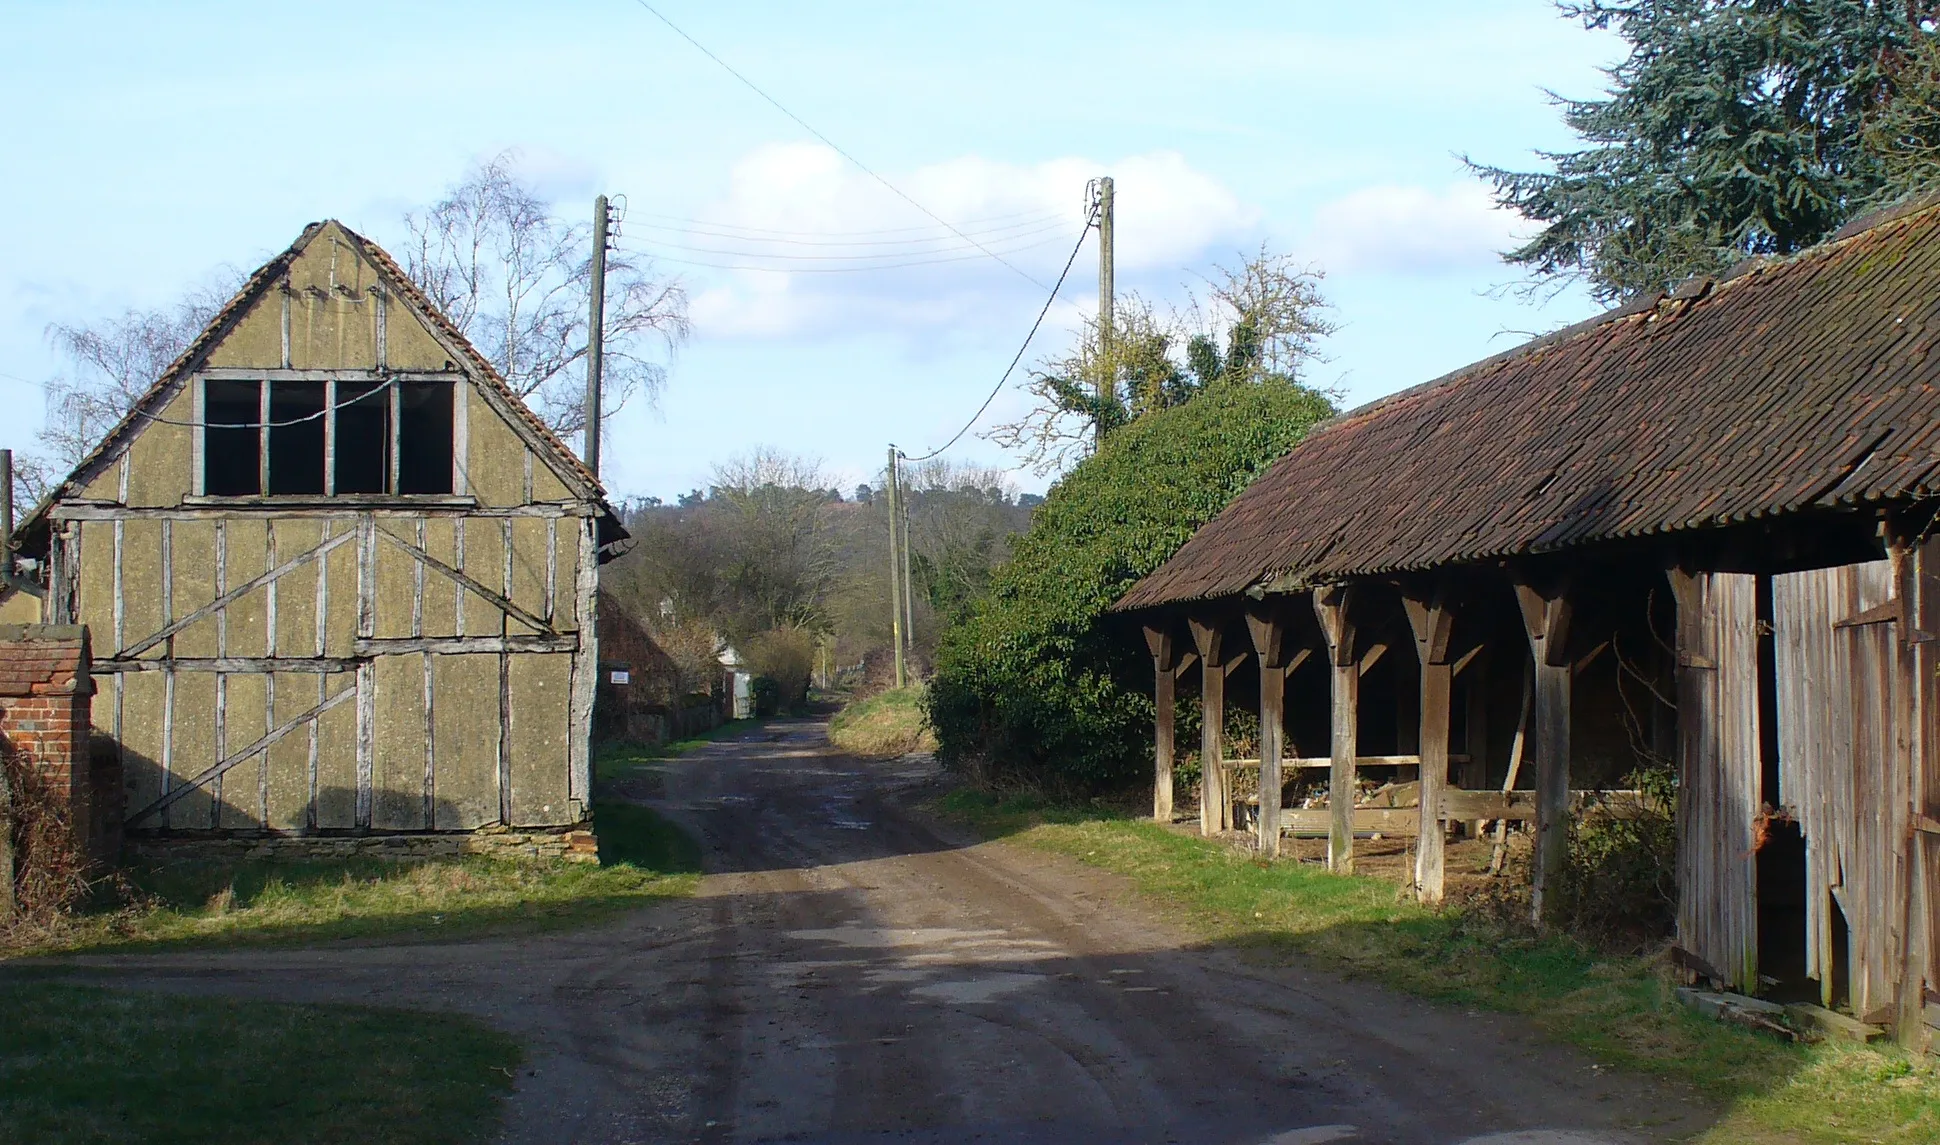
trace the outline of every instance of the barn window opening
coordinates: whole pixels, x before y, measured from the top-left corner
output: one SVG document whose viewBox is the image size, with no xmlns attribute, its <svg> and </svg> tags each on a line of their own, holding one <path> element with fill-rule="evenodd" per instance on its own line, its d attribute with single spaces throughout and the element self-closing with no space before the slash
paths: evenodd
<svg viewBox="0 0 1940 1145">
<path fill-rule="evenodd" d="M 268 492 L 273 495 L 319 495 L 325 492 L 324 469 L 326 428 L 323 415 L 326 405 L 326 385 L 320 381 L 274 382 L 270 388 L 270 424 L 268 434 Z"/>
<path fill-rule="evenodd" d="M 338 383 L 336 418 L 334 491 L 339 494 L 380 494 L 389 492 L 391 429 L 391 395 L 388 383 Z"/>
<path fill-rule="evenodd" d="M 203 492 L 210 496 L 447 495 L 453 492 L 455 386 L 450 380 L 364 380 L 331 382 L 288 379 L 206 379 L 203 394 Z"/>
<path fill-rule="evenodd" d="M 204 391 L 204 426 L 205 492 L 219 496 L 246 496 L 260 493 L 260 411 L 261 383 L 257 381 L 210 381 Z"/>
<path fill-rule="evenodd" d="M 452 489 L 454 432 L 453 417 L 453 388 L 450 382 L 413 383 L 401 388 L 399 404 L 398 465 L 398 492 L 404 494 L 450 494 Z"/>
</svg>

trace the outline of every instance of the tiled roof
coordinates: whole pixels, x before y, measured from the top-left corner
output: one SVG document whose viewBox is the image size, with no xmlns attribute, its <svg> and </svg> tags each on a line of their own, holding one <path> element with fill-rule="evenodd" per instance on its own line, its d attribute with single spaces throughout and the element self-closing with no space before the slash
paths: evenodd
<svg viewBox="0 0 1940 1145">
<path fill-rule="evenodd" d="M 90 691 L 88 640 L 85 630 L 78 626 L 0 625 L 0 698 Z"/>
<path fill-rule="evenodd" d="M 1697 280 L 1666 296 L 1641 301 L 1345 415 L 1316 430 L 1117 603 L 1120 610 L 1234 595 L 1267 583 L 1289 586 L 1549 551 L 1592 542 L 1688 530 L 1801 511 L 1927 498 L 1940 478 L 1940 208 L 1930 201 L 1894 211 L 1791 259 L 1748 265 L 1722 281 Z"/>
</svg>

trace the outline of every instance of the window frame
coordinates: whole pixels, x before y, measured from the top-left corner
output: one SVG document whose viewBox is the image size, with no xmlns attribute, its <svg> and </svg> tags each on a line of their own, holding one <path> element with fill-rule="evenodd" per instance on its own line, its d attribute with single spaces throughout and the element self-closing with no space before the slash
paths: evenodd
<svg viewBox="0 0 1940 1145">
<path fill-rule="evenodd" d="M 466 457 L 469 379 L 460 371 L 363 371 L 272 369 L 208 369 L 195 375 L 192 390 L 192 501 L 228 505 L 257 502 L 284 504 L 331 502 L 434 504 L 476 504 L 476 499 L 466 487 Z M 320 382 L 324 384 L 323 493 L 270 494 L 271 387 L 278 382 Z M 218 495 L 207 492 L 207 387 L 210 382 L 258 382 L 258 493 Z M 340 494 L 336 490 L 337 405 L 339 384 L 381 384 L 387 394 L 389 434 L 386 484 L 389 492 Z M 403 386 L 416 382 L 448 384 L 452 389 L 450 493 L 396 493 L 400 481 Z"/>
</svg>

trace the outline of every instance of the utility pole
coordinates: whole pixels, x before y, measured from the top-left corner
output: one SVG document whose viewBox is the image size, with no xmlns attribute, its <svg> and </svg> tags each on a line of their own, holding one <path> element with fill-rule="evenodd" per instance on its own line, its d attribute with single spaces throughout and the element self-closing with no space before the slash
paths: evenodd
<svg viewBox="0 0 1940 1145">
<path fill-rule="evenodd" d="M 894 685 L 899 689 L 907 686 L 904 634 L 903 562 L 899 547 L 899 529 L 900 501 L 898 468 L 899 462 L 896 447 L 892 444 L 888 451 L 887 482 L 888 503 L 892 636 L 894 647 Z"/>
<path fill-rule="evenodd" d="M 1094 453 L 1102 444 L 1104 433 L 1104 410 L 1115 395 L 1115 365 L 1112 355 L 1112 343 L 1115 330 L 1114 206 L 1115 190 L 1114 178 L 1107 176 L 1098 179 L 1097 202 L 1099 241 L 1099 285 L 1098 340 L 1100 367 L 1098 381 L 1100 412 L 1094 428 Z"/>
<path fill-rule="evenodd" d="M 910 510 L 908 491 L 901 488 L 899 479 L 899 501 L 901 506 L 902 542 L 902 577 L 904 589 L 904 636 L 905 646 L 911 654 L 908 659 L 913 662 L 914 629 L 913 606 L 913 579 L 911 575 Z"/>
<path fill-rule="evenodd" d="M 602 402 L 603 326 L 605 262 L 609 224 L 608 197 L 599 194 L 594 201 L 594 230 L 591 262 L 588 340 L 586 363 L 585 440 L 582 459 L 596 478 L 599 474 Z"/>
</svg>

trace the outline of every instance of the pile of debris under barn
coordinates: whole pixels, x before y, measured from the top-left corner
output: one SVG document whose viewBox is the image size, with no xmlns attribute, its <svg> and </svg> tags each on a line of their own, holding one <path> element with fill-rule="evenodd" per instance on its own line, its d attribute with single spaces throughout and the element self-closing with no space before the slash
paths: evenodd
<svg viewBox="0 0 1940 1145">
<path fill-rule="evenodd" d="M 1174 683 L 1196 662 L 1204 711 L 1201 758 L 1221 761 L 1225 689 L 1259 700 L 1260 847 L 1277 854 L 1283 829 L 1325 831 L 1332 865 L 1350 871 L 1357 832 L 1417 831 L 1415 885 L 1424 901 L 1443 896 L 1445 835 L 1453 822 L 1506 818 L 1533 821 L 1535 910 L 1564 862 L 1571 809 L 1653 758 L 1675 761 L 1678 829 L 1676 956 L 1693 975 L 1734 990 L 1815 996 L 1918 1044 L 1931 1037 L 1940 993 L 1940 521 L 1940 206 L 1928 201 L 1858 222 L 1821 247 L 1682 285 L 1333 419 L 1273 467 L 1116 606 L 1142 624 L 1157 674 L 1156 815 L 1171 819 Z M 1359 775 L 1419 777 L 1419 810 L 1405 813 L 1352 806 Z M 1234 762 L 1205 768 L 1202 828 L 1217 831 L 1234 823 Z M 1288 811 L 1276 797 L 1306 767 L 1328 778 L 1326 811 Z"/>
</svg>

